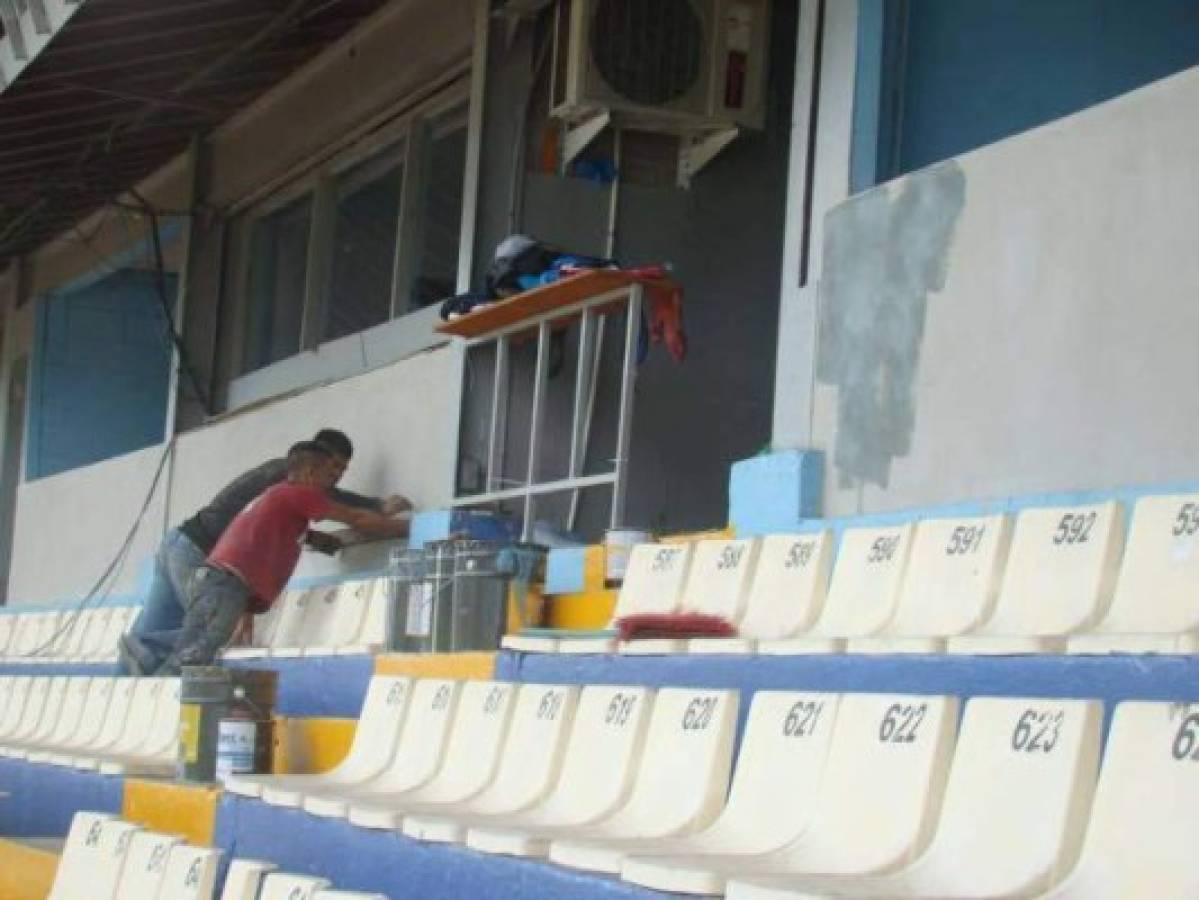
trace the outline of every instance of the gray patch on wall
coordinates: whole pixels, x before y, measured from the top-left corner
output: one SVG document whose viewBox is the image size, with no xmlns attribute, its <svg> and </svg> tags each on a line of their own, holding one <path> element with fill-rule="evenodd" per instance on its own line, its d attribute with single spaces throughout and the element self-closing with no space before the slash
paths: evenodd
<svg viewBox="0 0 1199 900">
<path fill-rule="evenodd" d="M 929 294 L 944 288 L 954 229 L 965 202 L 966 178 L 958 163 L 950 161 L 904 180 L 898 187 L 875 189 L 831 210 L 826 219 L 817 374 L 818 381 L 838 387 L 837 434 L 833 460 L 842 488 L 865 482 L 885 487 L 889 482 L 891 461 L 910 452 L 916 410 L 915 383 Z"/>
</svg>

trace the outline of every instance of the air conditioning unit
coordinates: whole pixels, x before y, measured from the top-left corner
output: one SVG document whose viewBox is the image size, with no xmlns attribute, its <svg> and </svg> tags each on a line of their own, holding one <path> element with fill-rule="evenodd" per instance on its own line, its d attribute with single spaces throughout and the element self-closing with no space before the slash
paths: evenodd
<svg viewBox="0 0 1199 900">
<path fill-rule="evenodd" d="M 550 113 L 580 131 L 582 138 L 566 148 L 568 156 L 607 124 L 680 135 L 690 142 L 724 145 L 742 128 L 760 129 L 764 123 L 766 65 L 772 0 L 559 0 L 556 11 Z"/>
</svg>

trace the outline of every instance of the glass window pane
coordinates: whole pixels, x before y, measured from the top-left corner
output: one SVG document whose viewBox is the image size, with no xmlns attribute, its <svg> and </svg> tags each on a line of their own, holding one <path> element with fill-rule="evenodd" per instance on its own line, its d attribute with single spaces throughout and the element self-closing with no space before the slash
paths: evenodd
<svg viewBox="0 0 1199 900">
<path fill-rule="evenodd" d="M 245 371 L 252 371 L 299 352 L 308 259 L 308 245 L 312 214 L 312 199 L 310 195 L 252 223 L 249 245 L 248 312 Z"/>
<path fill-rule="evenodd" d="M 384 322 L 390 318 L 392 289 L 403 171 L 397 152 L 393 151 L 350 170 L 338 178 L 331 266 L 325 301 L 325 320 L 322 339 L 329 340 L 355 333 Z"/>
<path fill-rule="evenodd" d="M 460 229 L 464 194 L 463 183 L 466 154 L 466 122 L 464 109 L 455 112 L 432 124 L 429 136 L 427 171 L 422 198 L 420 247 L 411 297 L 414 310 L 437 302 L 455 294 L 460 240 Z"/>
</svg>

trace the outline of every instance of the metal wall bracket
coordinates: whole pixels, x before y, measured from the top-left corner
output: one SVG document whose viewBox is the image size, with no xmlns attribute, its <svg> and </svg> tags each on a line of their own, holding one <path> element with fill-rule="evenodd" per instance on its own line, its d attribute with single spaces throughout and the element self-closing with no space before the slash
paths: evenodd
<svg viewBox="0 0 1199 900">
<path fill-rule="evenodd" d="M 681 137 L 680 142 L 678 172 L 678 187 L 689 188 L 691 179 L 708 164 L 738 136 L 741 131 L 736 127 Z"/>
<path fill-rule="evenodd" d="M 563 173 L 573 160 L 603 132 L 611 123 L 611 111 L 603 110 L 578 124 L 566 124 L 564 128 L 563 153 L 562 167 Z"/>
</svg>

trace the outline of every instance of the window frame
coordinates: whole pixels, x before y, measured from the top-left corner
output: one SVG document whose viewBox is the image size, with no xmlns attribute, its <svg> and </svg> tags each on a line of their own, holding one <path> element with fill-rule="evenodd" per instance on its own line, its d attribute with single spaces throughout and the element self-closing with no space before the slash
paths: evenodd
<svg viewBox="0 0 1199 900">
<path fill-rule="evenodd" d="M 458 79 L 435 96 L 409 108 L 340 148 L 332 149 L 327 156 L 282 183 L 265 197 L 253 198 L 229 211 L 236 221 L 233 231 L 232 287 L 237 311 L 230 338 L 233 344 L 234 380 L 301 354 L 316 351 L 322 344 L 326 313 L 328 279 L 331 273 L 339 178 L 355 168 L 392 153 L 402 169 L 399 210 L 391 276 L 389 314 L 385 324 L 422 311 L 412 308 L 412 297 L 401 295 L 400 284 L 410 284 L 419 258 L 423 187 L 416 179 L 425 177 L 424 157 L 435 126 L 452 115 L 452 125 L 469 130 L 470 86 L 468 80 Z M 312 216 L 309 230 L 299 346 L 291 354 L 264 366 L 248 368 L 251 304 L 250 279 L 253 231 L 258 222 L 310 194 L 312 201 Z M 470 174 L 463 172 L 464 190 Z M 464 249 L 460 242 L 458 250 L 460 258 Z"/>
</svg>

